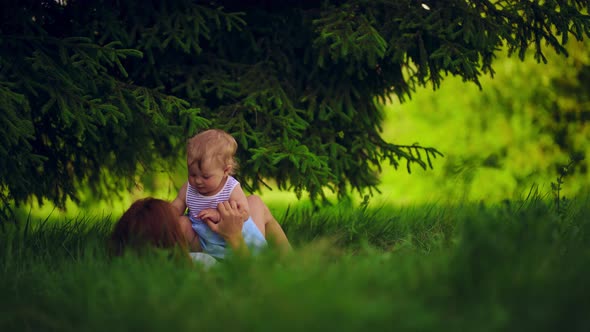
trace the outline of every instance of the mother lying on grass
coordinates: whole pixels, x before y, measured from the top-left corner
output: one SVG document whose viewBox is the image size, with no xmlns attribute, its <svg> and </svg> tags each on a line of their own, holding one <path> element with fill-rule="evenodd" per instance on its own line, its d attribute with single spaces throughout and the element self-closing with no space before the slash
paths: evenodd
<svg viewBox="0 0 590 332">
<path fill-rule="evenodd" d="M 155 198 L 149 197 L 134 202 L 122 216 L 115 225 L 110 238 L 110 247 L 114 255 L 120 256 L 128 249 L 132 249 L 138 252 L 152 248 L 179 250 L 182 255 L 190 255 L 193 260 L 200 261 L 207 265 L 214 263 L 214 258 L 205 254 L 199 253 L 199 248 L 192 248 L 194 252 L 189 252 L 189 243 L 194 233 L 187 217 L 179 219 L 177 211 L 170 202 Z M 234 202 L 224 202 L 217 205 L 220 218 L 219 222 L 210 224 L 211 229 L 222 237 L 233 252 L 242 255 L 249 255 L 249 250 L 242 234 L 243 224 L 242 212 L 239 206 Z M 287 238 L 281 227 L 262 200 L 257 195 L 247 197 L 252 218 L 263 235 L 282 255 L 292 250 Z"/>
</svg>

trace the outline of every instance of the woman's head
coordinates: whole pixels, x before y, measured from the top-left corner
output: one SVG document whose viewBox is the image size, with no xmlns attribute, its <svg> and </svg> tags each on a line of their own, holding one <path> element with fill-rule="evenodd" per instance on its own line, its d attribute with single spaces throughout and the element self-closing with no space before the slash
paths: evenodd
<svg viewBox="0 0 590 332">
<path fill-rule="evenodd" d="M 172 205 L 168 202 L 160 199 L 152 198 L 144 198 L 134 202 L 122 216 L 115 225 L 111 237 L 111 248 L 114 255 L 122 255 L 125 250 L 129 248 L 134 249 L 138 251 L 147 248 L 159 248 L 163 249 L 174 248 L 178 248 L 188 253 L 187 242 L 183 233 L 176 213 Z"/>
</svg>

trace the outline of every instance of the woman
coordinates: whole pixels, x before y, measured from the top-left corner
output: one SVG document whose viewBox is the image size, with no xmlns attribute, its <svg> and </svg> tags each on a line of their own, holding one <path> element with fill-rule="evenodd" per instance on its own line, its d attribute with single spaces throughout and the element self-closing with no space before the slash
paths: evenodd
<svg viewBox="0 0 590 332">
<path fill-rule="evenodd" d="M 122 255 L 127 248 L 131 248 L 140 251 L 148 247 L 178 250 L 185 254 L 189 254 L 189 242 L 194 243 L 199 241 L 191 241 L 194 233 L 188 218 L 179 220 L 177 211 L 170 202 L 150 197 L 138 200 L 132 204 L 115 225 L 111 237 L 111 248 L 114 255 Z M 250 254 L 242 236 L 243 219 L 241 208 L 234 202 L 224 202 L 217 205 L 220 216 L 220 222 L 210 224 L 211 229 L 225 239 L 234 252 L 244 255 Z M 283 254 L 292 250 L 287 238 L 281 227 L 262 200 L 257 195 L 250 195 L 248 201 L 252 218 L 263 227 L 265 237 Z M 206 265 L 213 259 L 203 254 L 190 254 L 193 259 L 203 261 Z M 191 248 L 192 251 L 199 251 L 198 248 Z"/>
</svg>

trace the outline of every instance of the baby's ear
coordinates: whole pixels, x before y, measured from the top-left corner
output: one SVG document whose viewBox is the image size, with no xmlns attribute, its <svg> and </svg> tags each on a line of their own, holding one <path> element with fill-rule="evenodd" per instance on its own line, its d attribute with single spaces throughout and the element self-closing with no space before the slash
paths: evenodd
<svg viewBox="0 0 590 332">
<path fill-rule="evenodd" d="M 227 175 L 231 174 L 233 169 L 232 165 L 226 165 L 226 167 L 224 169 L 224 174 Z"/>
</svg>

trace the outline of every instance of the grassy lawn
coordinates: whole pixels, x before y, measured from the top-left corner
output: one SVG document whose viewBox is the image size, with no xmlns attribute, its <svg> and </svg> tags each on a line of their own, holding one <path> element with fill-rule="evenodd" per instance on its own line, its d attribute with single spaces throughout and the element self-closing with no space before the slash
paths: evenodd
<svg viewBox="0 0 590 332">
<path fill-rule="evenodd" d="M 433 204 L 393 207 L 389 205 L 366 207 L 343 203 L 316 211 L 304 206 L 295 206 L 276 214 L 296 249 L 292 256 L 279 260 L 270 251 L 250 260 L 229 260 L 206 272 L 196 265 L 170 261 L 163 252 L 140 258 L 131 255 L 111 260 L 106 256 L 105 244 L 113 219 L 80 217 L 59 221 L 21 223 L 20 228 L 8 227 L 0 236 L 0 331 L 138 331 L 211 330 L 234 331 L 356 331 L 379 330 L 463 331 L 588 331 L 590 327 L 590 229 L 588 196 L 578 196 L 558 212 L 553 203 L 534 193 L 526 199 L 487 205 L 465 202 L 452 205 Z"/>
</svg>

